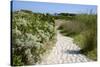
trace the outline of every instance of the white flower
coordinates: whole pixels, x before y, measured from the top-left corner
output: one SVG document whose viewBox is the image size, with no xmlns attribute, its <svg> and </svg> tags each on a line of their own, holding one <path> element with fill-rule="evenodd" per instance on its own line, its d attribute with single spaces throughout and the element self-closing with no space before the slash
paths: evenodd
<svg viewBox="0 0 100 67">
<path fill-rule="evenodd" d="M 17 29 L 17 25 L 16 28 L 12 30 L 13 33 L 17 35 L 21 35 L 22 34 L 20 30 Z"/>
<path fill-rule="evenodd" d="M 27 27 L 27 23 L 28 21 L 24 19 L 20 18 L 21 19 L 17 19 L 19 20 L 15 23 L 19 26 L 21 25 Z"/>
</svg>

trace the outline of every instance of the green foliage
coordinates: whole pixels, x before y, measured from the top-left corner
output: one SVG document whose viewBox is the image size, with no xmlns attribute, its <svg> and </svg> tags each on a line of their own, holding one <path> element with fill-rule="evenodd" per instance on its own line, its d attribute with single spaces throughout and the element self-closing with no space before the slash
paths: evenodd
<svg viewBox="0 0 100 67">
<path fill-rule="evenodd" d="M 22 65 L 23 65 L 21 56 L 14 55 L 13 58 L 13 65 L 15 66 L 19 65 L 17 66 Z"/>
<path fill-rule="evenodd" d="M 30 11 L 26 10 L 23 10 L 19 11 L 13 12 L 12 21 L 12 49 L 14 49 L 13 52 L 13 65 L 24 65 L 35 64 L 41 60 L 41 55 L 42 55 L 47 51 L 52 48 L 52 47 L 55 42 L 55 24 L 53 19 L 51 15 L 47 14 L 33 13 Z"/>
<path fill-rule="evenodd" d="M 96 62 L 97 60 L 97 48 L 94 48 L 94 49 L 90 51 L 86 54 L 88 58 L 89 57 L 91 59 L 95 60 Z"/>
</svg>

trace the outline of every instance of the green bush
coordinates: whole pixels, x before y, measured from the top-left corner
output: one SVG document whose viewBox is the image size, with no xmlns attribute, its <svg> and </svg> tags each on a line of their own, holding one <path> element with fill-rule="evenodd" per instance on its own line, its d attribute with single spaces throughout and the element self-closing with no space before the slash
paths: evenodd
<svg viewBox="0 0 100 67">
<path fill-rule="evenodd" d="M 42 55 L 47 51 L 50 49 L 51 49 L 55 42 L 55 36 L 56 38 L 55 33 L 56 35 L 55 30 L 55 24 L 53 19 L 51 15 L 47 14 L 33 13 L 30 11 L 26 10 L 23 10 L 19 11 L 13 12 L 12 17 L 12 44 L 13 54 L 12 52 L 13 57 L 11 58 L 13 58 L 12 65 L 25 65 L 34 64 L 38 63 L 41 59 L 41 55 Z"/>
</svg>

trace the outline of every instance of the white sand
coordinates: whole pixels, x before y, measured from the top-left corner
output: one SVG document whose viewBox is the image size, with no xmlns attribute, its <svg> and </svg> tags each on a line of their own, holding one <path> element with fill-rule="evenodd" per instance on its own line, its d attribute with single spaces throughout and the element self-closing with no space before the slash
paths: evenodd
<svg viewBox="0 0 100 67">
<path fill-rule="evenodd" d="M 73 39 L 72 38 L 61 35 L 58 31 L 57 34 L 57 42 L 55 46 L 54 48 L 53 46 L 53 48 L 49 55 L 42 58 L 42 59 L 41 63 L 38 64 L 56 64 L 69 63 L 85 62 L 86 62 L 93 61 L 87 58 L 87 57 L 83 55 L 78 52 L 80 50 L 80 46 L 79 48 L 74 42 L 73 44 Z"/>
</svg>

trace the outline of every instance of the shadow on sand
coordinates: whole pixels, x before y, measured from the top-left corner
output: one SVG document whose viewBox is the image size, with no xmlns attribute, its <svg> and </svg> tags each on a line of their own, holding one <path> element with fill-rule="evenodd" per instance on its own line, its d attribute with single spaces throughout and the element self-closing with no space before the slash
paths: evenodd
<svg viewBox="0 0 100 67">
<path fill-rule="evenodd" d="M 68 50 L 63 53 L 74 54 L 80 54 L 80 50 Z"/>
</svg>

